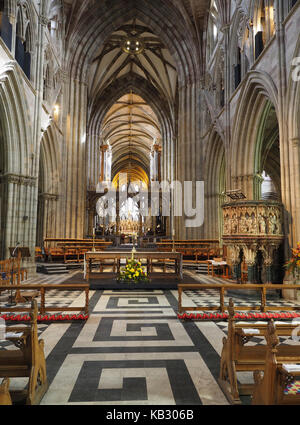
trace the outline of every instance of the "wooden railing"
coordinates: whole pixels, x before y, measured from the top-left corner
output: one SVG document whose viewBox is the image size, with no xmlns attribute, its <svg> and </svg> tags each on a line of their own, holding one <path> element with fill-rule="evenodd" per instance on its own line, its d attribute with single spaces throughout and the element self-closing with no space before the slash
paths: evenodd
<svg viewBox="0 0 300 425">
<path fill-rule="evenodd" d="M 93 240 L 92 238 L 88 239 L 67 238 L 66 238 L 47 238 L 43 241 L 46 243 L 61 243 L 59 242 L 66 243 L 73 243 L 88 242 L 92 242 Z M 96 241 L 103 242 L 105 242 L 105 239 L 96 239 Z"/>
<path fill-rule="evenodd" d="M 219 311 L 223 313 L 228 310 L 228 306 L 225 306 L 225 292 L 229 290 L 239 290 L 237 291 L 249 290 L 260 291 L 261 301 L 260 306 L 239 306 L 237 310 L 244 311 L 259 311 L 264 312 L 272 310 L 275 311 L 288 311 L 293 310 L 295 311 L 300 310 L 300 306 L 267 306 L 267 291 L 296 289 L 300 290 L 300 285 L 283 285 L 279 284 L 269 285 L 263 285 L 247 284 L 243 285 L 237 284 L 178 284 L 178 312 L 182 313 L 185 311 Z M 204 307 L 200 306 L 196 307 L 186 307 L 182 305 L 182 295 L 185 290 L 206 290 L 209 289 L 213 289 L 219 291 L 219 306 L 211 307 Z"/>
<path fill-rule="evenodd" d="M 40 314 L 44 314 L 47 312 L 61 312 L 66 311 L 73 312 L 80 311 L 80 312 L 84 311 L 85 315 L 89 313 L 89 284 L 61 284 L 57 285 L 53 284 L 38 285 L 34 284 L 27 284 L 25 285 L 12 285 L 10 286 L 0 285 L 0 290 L 19 290 L 28 291 L 26 290 L 36 291 L 40 293 L 41 300 L 40 307 Z M 66 291 L 85 291 L 85 305 L 77 307 L 62 307 L 46 306 L 46 293 L 51 290 Z M 6 307 L 0 304 L 0 312 L 27 312 L 31 311 L 31 308 L 23 307 Z"/>
</svg>

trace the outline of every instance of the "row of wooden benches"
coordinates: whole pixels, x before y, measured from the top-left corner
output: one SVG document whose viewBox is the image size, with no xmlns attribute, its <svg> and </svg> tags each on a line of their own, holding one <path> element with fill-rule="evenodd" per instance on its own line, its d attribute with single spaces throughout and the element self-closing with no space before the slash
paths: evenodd
<svg viewBox="0 0 300 425">
<path fill-rule="evenodd" d="M 48 260 L 53 261 L 60 260 L 65 263 L 72 262 L 82 262 L 84 258 L 85 253 L 93 250 L 93 246 L 85 247 L 75 246 L 77 247 L 66 248 L 68 247 L 45 248 L 43 253 L 42 248 L 36 247 L 35 252 L 35 257 L 36 261 L 41 261 Z M 97 252 L 102 250 L 106 247 L 96 245 Z"/>
<path fill-rule="evenodd" d="M 38 309 L 36 300 L 33 300 L 31 305 L 30 318 L 30 325 L 22 327 L 8 327 L 6 331 L 6 339 L 13 343 L 17 349 L 9 350 L 0 350 L 0 377 L 5 379 L 0 387 L 0 405 L 9 405 L 13 402 L 23 403 L 24 402 L 28 405 L 33 405 L 38 404 L 44 395 L 48 388 L 48 384 L 46 368 L 46 364 L 44 350 L 44 341 L 38 339 L 37 317 Z M 25 390 L 19 391 L 9 391 L 10 378 L 28 378 L 28 385 Z"/>
<path fill-rule="evenodd" d="M 174 248 L 176 252 L 182 253 L 183 257 L 187 260 L 188 257 L 190 262 L 195 262 L 197 263 L 202 260 L 209 260 L 220 255 L 222 251 L 220 248 L 199 248 L 201 247 L 196 248 L 186 247 L 178 245 L 173 247 L 170 245 L 166 245 L 168 246 L 158 246 L 158 248 L 157 248 L 159 252 L 171 252 Z"/>
<path fill-rule="evenodd" d="M 299 331 L 299 323 L 288 323 L 271 321 L 254 323 L 244 322 L 236 322 L 234 304 L 232 299 L 230 299 L 229 309 L 228 332 L 227 338 L 223 338 L 223 348 L 221 356 L 219 383 L 230 402 L 234 404 L 241 404 L 241 395 L 252 395 L 252 405 L 271 405 L 300 404 L 300 395 L 290 394 L 286 392 L 288 384 L 300 380 L 300 339 L 298 335 Z M 253 372 L 254 384 L 240 384 L 236 375 L 240 372 Z M 266 344 L 250 346 L 246 344 L 253 338 L 259 336 L 265 337 Z M 281 344 L 278 337 L 294 337 L 298 342 L 293 345 Z"/>
</svg>

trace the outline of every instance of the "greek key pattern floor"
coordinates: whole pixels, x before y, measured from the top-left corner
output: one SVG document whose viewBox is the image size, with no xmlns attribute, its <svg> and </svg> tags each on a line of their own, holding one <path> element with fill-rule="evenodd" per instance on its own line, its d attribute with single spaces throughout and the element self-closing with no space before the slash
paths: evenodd
<svg viewBox="0 0 300 425">
<path fill-rule="evenodd" d="M 42 405 L 174 405 L 228 405 L 227 401 L 217 382 L 223 338 L 227 332 L 227 322 L 205 322 L 179 321 L 177 317 L 177 291 L 112 290 L 102 291 L 90 291 L 90 317 L 87 322 L 67 323 L 53 323 L 49 325 L 39 325 L 39 336 L 44 339 L 49 388 L 42 401 Z M 25 388 L 26 380 L 12 379 L 11 389 Z M 245 373 L 238 377 L 241 383 L 252 382 L 251 374 Z M 192 306 L 196 304 L 195 294 L 185 294 L 185 300 Z M 77 302 L 80 295 L 74 293 L 69 302 Z M 5 343 L 0 348 L 8 350 L 14 348 Z M 251 344 L 260 344 L 263 342 L 257 338 Z M 213 299 L 215 295 L 207 292 L 208 299 Z M 53 302 L 57 302 L 54 296 Z"/>
</svg>

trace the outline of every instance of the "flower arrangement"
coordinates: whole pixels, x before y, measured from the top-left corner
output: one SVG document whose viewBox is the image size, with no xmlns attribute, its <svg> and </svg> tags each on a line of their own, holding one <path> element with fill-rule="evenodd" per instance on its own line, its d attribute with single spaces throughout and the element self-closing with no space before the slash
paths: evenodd
<svg viewBox="0 0 300 425">
<path fill-rule="evenodd" d="M 133 258 L 130 260 L 128 260 L 126 265 L 124 269 L 122 269 L 119 278 L 119 280 L 123 281 L 134 282 L 143 281 L 147 281 L 149 280 L 147 274 L 143 268 L 140 262 Z"/>
<path fill-rule="evenodd" d="M 292 258 L 286 263 L 286 267 L 289 273 L 292 272 L 293 272 L 294 276 L 295 274 L 299 275 L 300 271 L 300 243 L 298 243 L 296 249 L 292 249 Z"/>
</svg>

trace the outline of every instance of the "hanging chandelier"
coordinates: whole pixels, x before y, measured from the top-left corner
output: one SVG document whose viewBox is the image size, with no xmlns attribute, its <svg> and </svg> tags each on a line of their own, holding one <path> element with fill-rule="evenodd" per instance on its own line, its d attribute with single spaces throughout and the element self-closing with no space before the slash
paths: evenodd
<svg viewBox="0 0 300 425">
<path fill-rule="evenodd" d="M 128 54 L 135 55 L 137 55 L 143 52 L 144 48 L 144 44 L 140 38 L 133 36 L 129 37 L 126 37 L 123 42 L 122 47 L 123 51 Z"/>
</svg>

